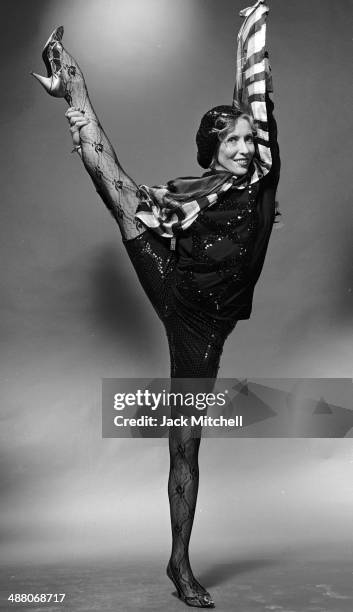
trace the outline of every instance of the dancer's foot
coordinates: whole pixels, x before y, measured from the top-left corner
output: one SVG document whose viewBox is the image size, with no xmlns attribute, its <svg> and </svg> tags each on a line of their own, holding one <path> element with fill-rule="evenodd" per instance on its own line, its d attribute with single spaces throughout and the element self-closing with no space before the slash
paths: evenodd
<svg viewBox="0 0 353 612">
<path fill-rule="evenodd" d="M 56 97 L 64 97 L 71 107 L 73 104 L 72 93 L 74 89 L 77 97 L 78 94 L 83 103 L 86 96 L 86 91 L 83 74 L 76 61 L 64 48 L 61 41 L 64 33 L 64 29 L 62 25 L 53 31 L 43 49 L 42 58 L 47 69 L 47 78 L 34 72 L 31 73 L 41 84 L 50 95 Z M 78 107 L 77 100 L 75 100 L 75 106 Z M 83 104 L 79 107 L 83 109 Z"/>
<path fill-rule="evenodd" d="M 173 563 L 173 558 L 171 557 L 169 561 L 168 566 L 172 566 L 172 570 L 176 575 L 181 577 L 189 584 L 194 586 L 198 590 L 212 599 L 210 594 L 196 579 L 191 569 L 189 561 L 185 562 L 185 557 L 183 560 L 183 564 L 177 561 Z"/>
<path fill-rule="evenodd" d="M 178 596 L 187 606 L 202 608 L 214 608 L 215 606 L 210 594 L 196 580 L 192 575 L 188 577 L 181 574 L 173 564 L 169 561 L 166 572 L 168 576 L 173 583 L 177 591 Z"/>
</svg>

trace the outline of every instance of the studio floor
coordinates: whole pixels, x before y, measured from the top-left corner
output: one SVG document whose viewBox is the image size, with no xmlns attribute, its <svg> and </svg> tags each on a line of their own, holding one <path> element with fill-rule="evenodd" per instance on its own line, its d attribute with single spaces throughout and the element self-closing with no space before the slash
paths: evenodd
<svg viewBox="0 0 353 612">
<path fill-rule="evenodd" d="M 157 612 L 177 612 L 187 608 L 177 597 L 174 589 L 164 572 L 164 566 L 159 561 L 145 559 L 133 563 L 102 560 L 58 565 L 14 567 L 3 568 L 1 572 L 1 610 L 25 610 L 53 612 L 134 612 L 145 610 Z M 288 555 L 284 553 L 266 556 L 226 559 L 216 562 L 195 559 L 194 566 L 199 568 L 198 578 L 212 593 L 218 611 L 223 612 L 255 612 L 262 611 L 285 612 L 352 612 L 353 606 L 352 578 L 353 574 L 353 556 L 350 560 L 346 554 L 344 559 L 334 554 L 331 559 L 321 550 L 317 558 L 292 553 Z M 11 593 L 67 593 L 64 602 L 60 604 L 12 604 L 7 599 Z"/>
</svg>

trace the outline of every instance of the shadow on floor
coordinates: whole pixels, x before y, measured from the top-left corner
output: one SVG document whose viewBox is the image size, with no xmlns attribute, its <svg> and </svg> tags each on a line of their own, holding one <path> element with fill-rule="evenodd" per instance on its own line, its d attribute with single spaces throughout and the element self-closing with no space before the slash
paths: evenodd
<svg viewBox="0 0 353 612">
<path fill-rule="evenodd" d="M 274 566 L 278 564 L 280 560 L 265 558 L 260 559 L 237 560 L 220 563 L 214 565 L 197 577 L 202 584 L 208 587 L 216 586 L 224 583 L 240 574 L 249 573 L 260 568 L 268 566 Z"/>
</svg>

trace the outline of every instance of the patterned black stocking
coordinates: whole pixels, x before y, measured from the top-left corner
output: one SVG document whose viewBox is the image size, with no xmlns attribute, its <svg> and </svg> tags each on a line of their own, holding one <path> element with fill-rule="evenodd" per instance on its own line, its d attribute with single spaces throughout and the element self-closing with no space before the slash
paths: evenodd
<svg viewBox="0 0 353 612">
<path fill-rule="evenodd" d="M 189 416 L 188 425 L 170 427 L 169 432 L 170 470 L 168 485 L 172 534 L 172 550 L 167 572 L 188 604 L 198 607 L 213 607 L 211 596 L 195 578 L 191 568 L 189 556 L 189 543 L 194 519 L 199 483 L 198 453 L 200 445 L 201 427 L 190 425 L 190 418 L 194 409 L 185 411 L 184 407 L 172 407 L 171 415 L 173 420 L 182 414 Z M 196 388 L 200 391 L 210 393 L 213 389 L 218 370 L 226 332 L 216 334 L 215 322 L 201 323 L 201 318 L 192 326 L 176 312 L 170 319 L 167 329 L 171 356 L 172 378 L 171 391 L 184 394 Z"/>
<path fill-rule="evenodd" d="M 121 166 L 113 148 L 102 127 L 90 101 L 83 74 L 76 60 L 67 52 L 62 43 L 63 28 L 59 27 L 53 32 L 44 49 L 42 56 L 47 68 L 48 74 L 47 78 L 35 75 L 51 96 L 58 97 L 64 97 L 67 103 L 83 113 L 90 123 L 80 129 L 80 137 L 83 162 L 95 185 L 97 191 L 107 207 L 119 225 L 124 241 L 134 239 L 146 230 L 143 224 L 135 218 L 140 193 L 136 184 L 126 173 Z"/>
<path fill-rule="evenodd" d="M 170 470 L 168 485 L 172 534 L 172 549 L 170 563 L 172 570 L 178 581 L 186 597 L 193 597 L 199 594 L 205 595 L 205 590 L 195 579 L 192 572 L 189 559 L 189 544 L 196 506 L 199 482 L 198 454 L 200 443 L 200 438 L 194 438 L 191 428 L 185 426 L 178 428 L 171 427 L 169 434 Z"/>
</svg>

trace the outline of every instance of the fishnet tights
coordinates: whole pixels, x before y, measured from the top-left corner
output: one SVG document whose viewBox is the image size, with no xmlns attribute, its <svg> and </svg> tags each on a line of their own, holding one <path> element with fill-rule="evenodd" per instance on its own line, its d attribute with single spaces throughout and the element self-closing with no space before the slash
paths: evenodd
<svg viewBox="0 0 353 612">
<path fill-rule="evenodd" d="M 49 62 L 53 73 L 59 74 L 64 90 L 64 96 L 67 103 L 83 113 L 90 123 L 80 129 L 80 136 L 82 151 L 82 160 L 95 185 L 97 191 L 107 207 L 119 225 L 124 241 L 135 238 L 143 232 L 145 228 L 142 223 L 135 218 L 135 214 L 139 192 L 137 185 L 125 172 L 119 162 L 114 150 L 101 125 L 89 98 L 83 74 L 77 62 L 65 49 L 59 40 L 54 40 L 49 46 L 47 52 Z"/>
<path fill-rule="evenodd" d="M 95 185 L 97 191 L 119 225 L 127 251 L 141 283 L 166 329 L 170 351 L 172 386 L 170 391 L 187 392 L 189 379 L 204 378 L 208 393 L 212 390 L 217 374 L 224 341 L 233 326 L 212 319 L 176 303 L 172 290 L 176 255 L 168 249 L 168 243 L 135 220 L 135 213 L 139 200 L 139 192 L 136 184 L 123 170 L 111 145 L 100 124 L 89 98 L 83 75 L 76 61 L 67 52 L 59 41 L 55 41 L 48 47 L 48 57 L 53 71 L 59 71 L 65 90 L 65 98 L 69 105 L 81 110 L 91 122 L 80 130 L 83 162 Z M 168 485 L 172 534 L 172 547 L 170 563 L 185 596 L 190 597 L 208 593 L 196 580 L 191 569 L 189 557 L 189 544 L 194 519 L 199 483 L 198 453 L 200 445 L 201 427 L 184 426 L 180 427 L 172 426 L 169 431 L 170 471 Z M 178 407 L 173 407 L 171 416 L 176 419 L 180 414 Z"/>
</svg>

